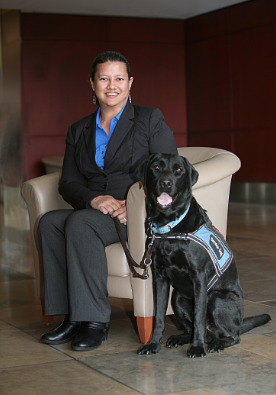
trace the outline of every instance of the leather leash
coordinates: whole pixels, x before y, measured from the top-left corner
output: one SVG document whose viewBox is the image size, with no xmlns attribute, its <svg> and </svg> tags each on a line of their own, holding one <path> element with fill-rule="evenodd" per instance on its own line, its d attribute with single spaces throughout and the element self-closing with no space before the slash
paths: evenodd
<svg viewBox="0 0 276 395">
<path fill-rule="evenodd" d="M 151 242 L 150 242 L 142 260 L 142 261 L 139 265 L 135 262 L 130 253 L 128 249 L 125 241 L 122 234 L 117 217 L 114 217 L 113 219 L 123 248 L 128 262 L 129 267 L 133 275 L 133 277 L 143 279 L 148 279 L 149 277 L 148 269 L 152 262 L 151 256 L 152 254 L 152 248 L 154 239 L 153 237 Z M 137 272 L 134 267 L 144 269 L 144 273 L 142 275 Z"/>
</svg>

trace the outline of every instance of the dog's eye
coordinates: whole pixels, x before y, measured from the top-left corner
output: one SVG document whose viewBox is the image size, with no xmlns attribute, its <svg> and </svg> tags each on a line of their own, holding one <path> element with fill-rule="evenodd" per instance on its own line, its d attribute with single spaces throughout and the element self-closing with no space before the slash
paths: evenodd
<svg viewBox="0 0 276 395">
<path fill-rule="evenodd" d="M 176 171 L 177 173 L 181 173 L 182 171 L 182 169 L 181 168 L 177 168 Z"/>
<path fill-rule="evenodd" d="M 154 170 L 159 170 L 160 169 L 159 165 L 154 165 Z"/>
</svg>

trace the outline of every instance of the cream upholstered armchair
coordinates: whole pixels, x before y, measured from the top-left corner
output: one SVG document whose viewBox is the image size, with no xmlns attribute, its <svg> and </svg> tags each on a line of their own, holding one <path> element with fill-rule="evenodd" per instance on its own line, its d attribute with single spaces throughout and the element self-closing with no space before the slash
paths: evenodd
<svg viewBox="0 0 276 395">
<path fill-rule="evenodd" d="M 226 236 L 228 205 L 231 177 L 240 167 L 240 159 L 232 153 L 221 149 L 194 147 L 178 148 L 179 154 L 187 158 L 194 166 L 199 173 L 199 178 L 193 189 L 194 196 L 207 212 L 214 225 Z M 108 288 L 109 296 L 113 297 L 133 299 L 134 313 L 136 319 L 141 342 L 146 343 L 150 340 L 152 332 L 154 309 L 151 272 L 149 279 L 145 280 L 132 277 L 124 252 L 120 243 L 115 243 L 106 248 L 108 267 Z M 38 298 L 42 301 L 43 322 L 50 322 L 48 317 L 44 317 L 44 296 L 43 263 L 37 235 L 37 227 L 41 216 L 48 211 L 70 207 L 58 193 L 58 185 L 60 177 L 60 172 L 55 172 L 25 182 L 22 187 L 22 195 L 27 205 L 29 214 Z M 136 262 L 140 262 L 144 253 L 145 243 L 145 195 L 141 183 L 136 182 L 130 189 L 127 198 L 128 226 L 128 241 L 130 252 Z M 173 314 L 170 304 L 166 314 Z"/>
</svg>

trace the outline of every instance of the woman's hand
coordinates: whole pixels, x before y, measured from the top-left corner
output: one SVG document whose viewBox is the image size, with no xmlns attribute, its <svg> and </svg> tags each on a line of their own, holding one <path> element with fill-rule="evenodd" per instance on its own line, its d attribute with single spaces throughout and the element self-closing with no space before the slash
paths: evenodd
<svg viewBox="0 0 276 395">
<path fill-rule="evenodd" d="M 126 200 L 122 200 L 122 201 L 114 199 L 112 196 L 107 195 L 105 196 L 99 196 L 95 198 L 91 201 L 91 207 L 100 211 L 104 214 L 109 214 L 113 217 L 117 217 L 120 222 L 126 225 L 127 221 L 126 202 Z"/>
<path fill-rule="evenodd" d="M 127 225 L 127 213 L 126 204 L 126 200 L 122 200 L 124 201 L 118 201 L 121 205 L 121 206 L 118 210 L 114 211 L 111 215 L 113 217 L 117 217 L 117 218 L 122 224 Z"/>
</svg>

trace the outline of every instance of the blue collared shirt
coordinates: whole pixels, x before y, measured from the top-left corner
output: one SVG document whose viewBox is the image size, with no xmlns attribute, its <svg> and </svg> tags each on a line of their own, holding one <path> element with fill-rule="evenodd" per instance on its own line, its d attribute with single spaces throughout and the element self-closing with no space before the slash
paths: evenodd
<svg viewBox="0 0 276 395">
<path fill-rule="evenodd" d="M 102 169 L 104 169 L 104 160 L 108 144 L 120 117 L 125 107 L 125 105 L 122 110 L 112 119 L 110 123 L 109 136 L 108 136 L 102 127 L 99 118 L 101 111 L 100 106 L 97 112 L 96 121 L 96 149 L 95 160 L 97 165 Z"/>
</svg>

